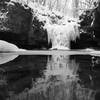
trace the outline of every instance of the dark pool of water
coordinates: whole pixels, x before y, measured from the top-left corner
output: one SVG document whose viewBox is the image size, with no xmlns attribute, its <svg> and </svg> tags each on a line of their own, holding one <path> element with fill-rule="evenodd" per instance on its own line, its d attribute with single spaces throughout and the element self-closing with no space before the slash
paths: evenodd
<svg viewBox="0 0 100 100">
<path fill-rule="evenodd" d="M 28 55 L 18 56 L 12 57 L 12 55 L 1 55 L 0 58 L 1 59 L 0 64 L 0 100 L 99 100 L 100 98 L 100 57 L 96 57 L 87 55 L 54 55 L 50 56 Z"/>
</svg>

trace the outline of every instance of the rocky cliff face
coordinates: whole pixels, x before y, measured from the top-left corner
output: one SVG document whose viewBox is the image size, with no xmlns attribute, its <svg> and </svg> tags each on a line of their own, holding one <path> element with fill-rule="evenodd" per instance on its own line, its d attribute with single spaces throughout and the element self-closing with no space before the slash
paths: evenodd
<svg viewBox="0 0 100 100">
<path fill-rule="evenodd" d="M 93 25 L 94 34 L 95 36 L 95 40 L 98 44 L 99 47 L 100 45 L 100 1 L 98 5 L 98 6 L 95 10 L 94 17 L 95 17 Z"/>
<path fill-rule="evenodd" d="M 33 18 L 31 11 L 31 9 L 26 5 L 22 6 L 22 4 L 16 2 L 4 1 L 2 2 L 0 2 L 0 39 L 3 40 L 16 44 L 19 47 L 29 49 L 37 48 L 41 48 L 43 45 L 47 44 L 47 42 L 46 31 L 40 28 L 42 24 L 43 23 L 38 23 L 40 22 L 36 19 L 35 18 L 32 22 L 32 16 Z"/>
<path fill-rule="evenodd" d="M 25 42 L 25 44 L 27 43 L 27 39 L 28 33 L 30 29 L 32 17 L 31 11 L 28 7 L 28 9 L 24 9 L 23 5 L 22 7 L 21 4 L 12 2 L 3 2 L 2 4 L 1 2 L 0 11 L 0 39 L 5 40 L 9 42 L 13 43 L 19 46 L 20 44 L 24 45 Z"/>
<path fill-rule="evenodd" d="M 95 30 L 94 25 L 92 25 L 94 21 L 95 17 L 94 15 L 96 11 L 96 9 L 89 9 L 91 10 L 84 11 L 83 14 L 82 13 L 80 17 L 79 17 L 81 21 L 80 22 L 80 28 L 79 26 L 80 34 L 80 38 L 77 39 L 76 42 L 71 41 L 73 42 L 71 42 L 71 47 L 75 49 L 75 48 L 79 49 L 90 48 L 98 48 L 98 45 L 95 37 L 94 30 L 94 28 Z M 99 20 L 97 17 L 96 20 Z M 97 25 L 100 26 L 100 24 Z"/>
</svg>

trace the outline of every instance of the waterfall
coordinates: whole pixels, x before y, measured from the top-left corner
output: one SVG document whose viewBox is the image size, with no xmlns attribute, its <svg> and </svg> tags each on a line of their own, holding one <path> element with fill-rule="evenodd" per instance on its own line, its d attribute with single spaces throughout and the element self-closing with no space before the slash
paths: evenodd
<svg viewBox="0 0 100 100">
<path fill-rule="evenodd" d="M 71 40 L 75 41 L 78 36 L 79 38 L 78 23 L 77 25 L 78 21 L 78 6 L 79 0 L 41 0 L 43 1 L 39 0 L 33 0 L 33 2 L 29 0 L 27 5 L 32 9 L 34 10 L 32 11 L 36 13 L 33 13 L 33 16 L 36 16 L 39 21 L 45 22 L 43 28 L 47 30 L 48 38 L 48 42 L 50 42 L 51 40 L 52 46 L 51 50 L 52 49 L 65 49 L 69 50 L 70 48 L 70 42 Z M 24 1 L 27 3 L 25 0 L 21 0 Z M 61 18 L 58 18 L 59 17 Z M 34 21 L 34 18 L 33 19 Z"/>
<path fill-rule="evenodd" d="M 57 9 L 55 10 L 60 12 L 60 15 L 61 13 L 64 17 L 60 20 L 59 19 L 55 22 L 57 23 L 52 23 L 52 21 L 47 22 L 45 25 L 45 29 L 47 29 L 48 35 L 48 41 L 51 41 L 52 45 L 52 48 L 50 49 L 68 49 L 66 50 L 70 49 L 70 42 L 71 40 L 75 41 L 78 36 L 79 38 L 78 23 L 77 25 L 78 19 L 78 0 L 61 0 L 59 9 Z M 59 4 L 59 0 L 58 0 L 58 4 Z M 52 10 L 54 9 L 56 8 L 52 8 Z"/>
<path fill-rule="evenodd" d="M 66 25 L 57 25 L 59 24 L 49 25 L 51 24 L 46 25 L 46 28 L 48 32 L 48 38 L 50 42 L 51 40 L 52 45 L 52 49 L 69 49 L 70 47 L 70 41 L 72 40 L 76 40 L 76 38 L 80 36 L 79 35 L 77 24 L 76 22 L 66 22 Z"/>
</svg>

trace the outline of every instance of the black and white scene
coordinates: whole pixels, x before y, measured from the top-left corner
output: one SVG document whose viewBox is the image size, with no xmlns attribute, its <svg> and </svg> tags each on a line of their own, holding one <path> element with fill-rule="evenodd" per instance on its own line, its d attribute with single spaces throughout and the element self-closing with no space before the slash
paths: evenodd
<svg viewBox="0 0 100 100">
<path fill-rule="evenodd" d="M 100 0 L 0 0 L 0 100 L 100 100 Z"/>
</svg>

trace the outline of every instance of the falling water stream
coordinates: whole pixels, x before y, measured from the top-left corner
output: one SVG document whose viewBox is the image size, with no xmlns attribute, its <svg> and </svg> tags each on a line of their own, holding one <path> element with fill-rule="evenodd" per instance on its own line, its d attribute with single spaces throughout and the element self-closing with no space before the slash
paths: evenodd
<svg viewBox="0 0 100 100">
<path fill-rule="evenodd" d="M 52 49 L 68 49 L 66 50 L 70 49 L 70 42 L 71 40 L 75 41 L 78 36 L 79 38 L 79 33 L 78 28 L 79 24 L 78 26 L 78 16 L 79 18 L 78 13 L 78 9 L 77 11 L 78 7 L 78 2 L 76 3 L 77 0 L 69 0 L 65 1 L 63 2 L 62 2 L 61 6 L 62 8 L 61 11 L 63 15 L 64 13 L 64 17 L 60 22 L 58 19 L 58 23 L 53 24 L 47 23 L 45 26 L 47 30 L 48 34 L 48 39 L 51 40 L 52 46 L 51 50 Z M 64 3 L 65 2 L 66 5 L 67 6 L 65 6 L 64 5 Z M 64 6 L 65 8 L 63 8 L 63 5 Z"/>
<path fill-rule="evenodd" d="M 78 38 L 80 37 L 79 28 L 79 23 L 78 25 L 79 19 L 80 9 L 84 9 L 86 10 L 85 8 L 89 9 L 89 7 L 91 8 L 93 4 L 92 1 L 88 4 L 89 3 L 86 3 L 90 1 L 85 1 L 83 2 L 80 0 L 32 0 L 34 1 L 30 0 L 16 0 L 17 1 L 19 1 L 23 4 L 27 4 L 31 9 L 32 7 L 34 13 L 33 14 L 33 18 L 35 15 L 37 19 L 41 22 L 45 22 L 43 28 L 47 30 L 48 39 L 49 40 L 47 41 L 52 43 L 52 45 L 51 49 L 65 49 L 69 50 L 70 48 L 70 41 L 75 41 L 77 37 Z M 57 16 L 61 17 L 61 19 L 57 18 Z M 15 1 L 15 0 L 10 0 L 12 1 L 16 2 Z M 84 4 L 83 6 L 80 4 Z M 98 0 L 94 0 L 96 1 Z M 91 5 L 90 4 L 91 2 Z M 33 19 L 34 21 L 34 18 Z M 55 21 L 52 21 L 53 20 Z"/>
</svg>

